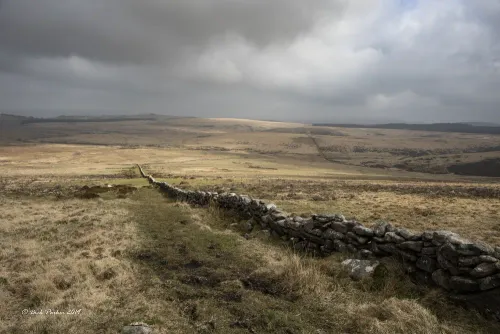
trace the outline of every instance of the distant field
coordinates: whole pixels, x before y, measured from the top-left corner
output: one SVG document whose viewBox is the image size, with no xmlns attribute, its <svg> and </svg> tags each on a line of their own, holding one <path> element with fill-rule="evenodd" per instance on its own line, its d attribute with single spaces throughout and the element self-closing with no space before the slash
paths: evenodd
<svg viewBox="0 0 500 334">
<path fill-rule="evenodd" d="M 404 171 L 442 175 L 453 174 L 494 177 L 500 176 L 500 135 L 407 130 L 401 129 L 324 127 L 305 124 L 233 119 L 205 119 L 147 115 L 143 117 L 81 119 L 77 118 L 59 118 L 54 121 L 0 116 L 0 144 L 9 145 L 49 143 L 130 147 L 154 147 L 260 156 L 264 159 L 313 162 L 318 164 L 323 160 L 334 164 L 329 169 L 358 172 L 360 167 L 371 169 L 373 174 L 388 174 Z"/>
</svg>

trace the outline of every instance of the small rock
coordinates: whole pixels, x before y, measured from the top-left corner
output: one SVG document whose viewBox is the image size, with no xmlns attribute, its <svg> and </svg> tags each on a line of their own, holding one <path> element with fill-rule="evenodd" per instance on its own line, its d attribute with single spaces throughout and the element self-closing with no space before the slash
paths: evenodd
<svg viewBox="0 0 500 334">
<path fill-rule="evenodd" d="M 351 231 L 355 226 L 362 225 L 359 222 L 355 221 L 346 221 L 345 223 L 344 221 L 345 227 L 346 225 L 348 231 Z"/>
<path fill-rule="evenodd" d="M 438 249 L 438 253 L 445 257 L 446 259 L 454 264 L 458 264 L 459 253 L 456 251 L 455 246 L 450 243 L 446 243 L 439 247 Z"/>
<path fill-rule="evenodd" d="M 242 228 L 247 232 L 251 232 L 252 231 L 254 227 L 254 223 L 255 223 L 253 219 L 251 219 L 247 221 L 242 224 Z"/>
<path fill-rule="evenodd" d="M 495 251 L 493 256 L 498 259 L 500 259 L 500 247 L 495 247 Z"/>
<path fill-rule="evenodd" d="M 334 250 L 333 241 L 331 240 L 326 240 L 324 245 L 322 246 L 327 250 Z"/>
<path fill-rule="evenodd" d="M 454 265 L 454 264 L 449 261 L 440 253 L 438 253 L 437 256 L 437 261 L 440 267 L 444 269 L 449 271 L 451 274 L 455 276 L 459 274 L 458 270 Z"/>
<path fill-rule="evenodd" d="M 359 251 L 359 253 L 358 253 L 360 258 L 363 259 L 368 259 L 373 258 L 373 253 L 370 251 L 366 249 L 362 249 L 364 250 Z"/>
<path fill-rule="evenodd" d="M 423 256 L 419 258 L 416 264 L 416 266 L 420 269 L 425 271 L 429 273 L 433 273 L 437 268 L 437 264 L 436 260 L 431 258 L 427 256 Z"/>
<path fill-rule="evenodd" d="M 369 228 L 360 225 L 353 227 L 352 232 L 353 232 L 358 235 L 364 237 L 372 237 L 374 234 L 373 230 Z"/>
<path fill-rule="evenodd" d="M 416 262 L 417 260 L 417 256 L 414 254 L 410 252 L 401 250 L 397 250 L 396 252 L 402 259 L 407 261 Z"/>
<path fill-rule="evenodd" d="M 422 239 L 425 241 L 432 241 L 434 232 L 428 231 L 424 231 L 422 234 Z"/>
<path fill-rule="evenodd" d="M 367 243 L 369 239 L 368 238 L 359 236 L 352 232 L 348 232 L 347 235 L 348 238 L 357 242 L 358 244 L 363 245 Z"/>
<path fill-rule="evenodd" d="M 421 252 L 421 251 L 423 247 L 423 242 L 421 241 L 405 241 L 407 242 L 403 242 L 397 246 L 400 247 L 400 248 L 412 250 L 416 252 Z"/>
<path fill-rule="evenodd" d="M 347 245 L 343 242 L 337 239 L 333 241 L 333 246 L 334 250 L 338 252 L 342 252 L 342 253 L 347 251 Z"/>
<path fill-rule="evenodd" d="M 419 283 L 427 286 L 431 286 L 434 284 L 431 273 L 426 272 L 419 270 L 418 270 L 413 274 L 413 278 Z"/>
<path fill-rule="evenodd" d="M 383 221 L 379 222 L 378 221 L 374 227 L 373 226 L 373 231 L 376 237 L 382 237 L 385 235 L 387 227 L 389 225 L 387 222 Z"/>
<path fill-rule="evenodd" d="M 145 323 L 137 322 L 136 322 L 124 327 L 123 328 L 121 332 L 123 334 L 149 334 L 153 333 L 153 331 L 151 327 Z"/>
<path fill-rule="evenodd" d="M 447 290 L 451 289 L 450 288 L 449 282 L 450 278 L 448 274 L 442 269 L 438 269 L 432 274 L 432 278 L 435 283 L 439 286 Z"/>
<path fill-rule="evenodd" d="M 351 253 L 355 253 L 359 250 L 352 244 L 347 244 L 347 251 Z"/>
<path fill-rule="evenodd" d="M 342 233 L 344 234 L 348 232 L 348 229 L 346 225 L 342 222 L 333 222 L 331 226 L 332 229 L 337 232 Z"/>
<path fill-rule="evenodd" d="M 473 244 L 472 244 L 470 248 L 473 250 L 476 250 L 480 252 L 481 254 L 486 255 L 492 255 L 495 253 L 495 249 L 491 246 L 483 242 L 477 242 Z"/>
<path fill-rule="evenodd" d="M 460 244 L 455 246 L 456 248 L 457 253 L 462 256 L 478 256 L 482 253 L 477 249 L 472 247 L 474 245 L 470 244 Z"/>
<path fill-rule="evenodd" d="M 470 275 L 476 278 L 481 278 L 492 275 L 493 274 L 497 272 L 497 267 L 495 263 L 482 263 L 478 265 L 470 272 Z"/>
<path fill-rule="evenodd" d="M 387 253 L 391 254 L 395 254 L 397 251 L 397 249 L 395 245 L 391 243 L 387 244 L 379 244 L 378 247 L 381 250 Z"/>
<path fill-rule="evenodd" d="M 490 263 L 495 263 L 499 261 L 499 259 L 493 256 L 485 255 L 478 256 L 480 257 L 481 262 Z"/>
<path fill-rule="evenodd" d="M 276 205 L 271 203 L 272 204 L 267 204 L 266 207 L 267 211 L 275 211 L 277 207 Z"/>
<path fill-rule="evenodd" d="M 378 261 L 365 260 L 353 259 L 349 259 L 342 262 L 342 265 L 346 267 L 349 271 L 349 276 L 354 280 L 360 280 L 364 278 L 372 276 L 379 263 Z"/>
<path fill-rule="evenodd" d="M 398 235 L 394 232 L 387 232 L 385 235 L 384 239 L 388 242 L 395 243 L 401 243 L 405 241 L 405 239 Z"/>
<path fill-rule="evenodd" d="M 453 236 L 458 237 L 459 237 L 457 234 L 449 231 L 435 231 L 432 239 L 433 243 L 439 246 L 446 242 L 448 239 L 449 238 Z"/>
<path fill-rule="evenodd" d="M 500 287 L 500 274 L 498 274 L 484 278 L 480 280 L 480 288 L 482 291 L 487 290 L 493 289 L 499 287 Z"/>
<path fill-rule="evenodd" d="M 430 256 L 435 256 L 436 254 L 437 248 L 435 247 L 423 247 L 420 254 Z"/>
<path fill-rule="evenodd" d="M 387 255 L 387 253 L 380 249 L 378 244 L 374 242 L 373 241 L 370 245 L 370 250 L 373 254 L 381 256 Z"/>
<path fill-rule="evenodd" d="M 324 239 L 328 239 L 333 240 L 338 239 L 342 240 L 345 239 L 345 235 L 343 233 L 337 232 L 332 229 L 328 229 L 324 232 L 323 232 L 322 236 Z"/>
<path fill-rule="evenodd" d="M 419 233 L 402 228 L 400 228 L 396 230 L 396 233 L 405 239 L 411 241 L 417 241 L 421 240 L 422 236 L 422 233 Z"/>
<path fill-rule="evenodd" d="M 459 257 L 458 260 L 458 265 L 461 267 L 473 267 L 483 262 L 479 256 L 474 256 L 470 257 Z"/>
<path fill-rule="evenodd" d="M 477 281 L 463 277 L 457 276 L 452 276 L 450 280 L 450 288 L 457 291 L 462 292 L 472 292 L 479 291 L 480 289 L 479 283 Z"/>
<path fill-rule="evenodd" d="M 295 216 L 294 218 L 293 216 L 293 221 L 296 222 L 300 223 L 304 221 L 304 218 L 303 218 L 299 216 Z"/>
</svg>

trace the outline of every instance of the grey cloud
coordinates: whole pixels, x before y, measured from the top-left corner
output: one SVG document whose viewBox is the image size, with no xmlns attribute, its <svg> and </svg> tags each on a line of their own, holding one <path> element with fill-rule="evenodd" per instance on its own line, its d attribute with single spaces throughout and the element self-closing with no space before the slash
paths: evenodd
<svg viewBox="0 0 500 334">
<path fill-rule="evenodd" d="M 153 62 L 165 63 L 179 57 L 183 48 L 198 48 L 209 42 L 212 37 L 227 33 L 238 34 L 259 45 L 290 39 L 301 32 L 306 31 L 324 14 L 333 15 L 332 8 L 338 8 L 333 1 L 320 0 L 311 5 L 301 1 L 280 0 L 264 1 L 209 0 L 203 1 L 143 0 L 109 0 L 103 1 L 93 0 L 83 1 L 49 0 L 36 1 L 26 0 L 4 0 L 0 9 L 0 42 L 2 48 L 18 53 L 39 56 L 68 56 L 76 54 L 89 59 L 110 62 L 131 62 L 141 64 Z"/>
<path fill-rule="evenodd" d="M 159 112 L 178 115 L 239 117 L 326 121 L 458 121 L 471 120 L 500 121 L 500 41 L 500 4 L 495 0 L 437 2 L 433 0 L 420 0 L 410 8 L 401 7 L 398 0 L 372 1 L 319 0 L 312 2 L 293 0 L 246 1 L 242 0 L 177 1 L 171 0 L 93 0 L 79 1 L 57 0 L 0 0 L 0 109 L 44 110 L 43 116 L 66 110 L 76 113 L 81 111 L 118 110 L 122 113 Z"/>
</svg>

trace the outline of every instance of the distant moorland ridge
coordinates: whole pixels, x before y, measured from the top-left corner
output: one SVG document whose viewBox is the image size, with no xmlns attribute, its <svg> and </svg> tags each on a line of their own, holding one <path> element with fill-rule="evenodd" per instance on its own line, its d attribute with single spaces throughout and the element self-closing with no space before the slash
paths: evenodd
<svg viewBox="0 0 500 334">
<path fill-rule="evenodd" d="M 482 123 L 443 123 L 421 124 L 396 123 L 378 124 L 371 125 L 363 124 L 347 124 L 325 123 L 313 123 L 312 126 L 344 127 L 342 128 L 358 128 L 393 129 L 398 129 L 422 131 L 450 132 L 473 133 L 496 134 L 500 134 L 500 126 L 496 124 Z M 475 125 L 480 124 L 482 125 Z"/>
</svg>

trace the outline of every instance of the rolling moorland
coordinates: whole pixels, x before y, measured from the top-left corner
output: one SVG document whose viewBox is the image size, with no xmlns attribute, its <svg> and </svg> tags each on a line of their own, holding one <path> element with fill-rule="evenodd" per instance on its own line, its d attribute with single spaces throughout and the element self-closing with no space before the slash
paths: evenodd
<svg viewBox="0 0 500 334">
<path fill-rule="evenodd" d="M 322 258 L 296 253 L 263 230 L 246 231 L 244 222 L 214 207 L 200 208 L 172 201 L 151 188 L 134 167 L 137 162 L 158 179 L 185 189 L 243 193 L 275 204 L 289 212 L 304 216 L 316 213 L 339 213 L 369 225 L 381 219 L 413 230 L 449 230 L 496 246 L 500 245 L 500 183 L 493 167 L 500 157 L 500 135 L 490 134 L 431 132 L 399 129 L 347 128 L 249 120 L 184 118 L 152 115 L 125 118 L 61 119 L 53 123 L 3 115 L 0 119 L 0 244 L 0 294 L 5 302 L 0 307 L 0 333 L 115 333 L 132 321 L 145 321 L 159 333 L 497 333 L 500 325 L 450 302 L 440 290 L 426 289 L 410 282 L 395 262 L 385 264 L 394 268 L 375 280 L 353 282 L 340 263 L 349 255 L 337 254 Z M 63 316 L 21 314 L 23 309 L 82 309 L 79 314 Z"/>
</svg>

